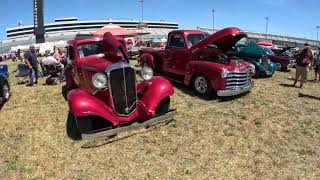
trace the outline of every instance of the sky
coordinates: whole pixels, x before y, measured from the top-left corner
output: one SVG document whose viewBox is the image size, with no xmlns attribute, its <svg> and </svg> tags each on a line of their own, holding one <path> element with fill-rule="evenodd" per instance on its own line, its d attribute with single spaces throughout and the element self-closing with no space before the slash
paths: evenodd
<svg viewBox="0 0 320 180">
<path fill-rule="evenodd" d="M 144 20 L 165 20 L 179 23 L 180 29 L 194 29 L 198 26 L 211 28 L 213 23 L 212 9 L 215 9 L 215 28 L 222 28 L 234 26 L 244 30 L 259 32 L 265 32 L 266 22 L 265 17 L 269 17 L 269 25 L 268 32 L 274 34 L 278 34 L 317 39 L 317 32 L 316 25 L 320 24 L 320 0 L 229 0 L 144 0 Z M 79 20 L 101 20 L 110 18 L 113 19 L 132 19 L 141 20 L 141 4 L 136 0 L 44 0 L 44 13 L 45 23 L 53 22 L 55 18 L 72 17 L 78 17 Z M 5 39 L 5 28 L 16 26 L 18 21 L 21 19 L 24 25 L 29 25 L 33 24 L 33 0 L 0 0 L 0 39 Z"/>
</svg>

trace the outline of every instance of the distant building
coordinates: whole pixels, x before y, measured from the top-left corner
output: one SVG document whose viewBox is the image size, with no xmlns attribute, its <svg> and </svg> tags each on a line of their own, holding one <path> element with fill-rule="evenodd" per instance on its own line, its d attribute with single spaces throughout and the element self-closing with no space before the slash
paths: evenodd
<svg viewBox="0 0 320 180">
<path fill-rule="evenodd" d="M 279 47 L 290 46 L 303 46 L 306 42 L 312 46 L 313 48 L 317 48 L 320 44 L 315 40 L 308 39 L 304 38 L 300 38 L 282 35 L 271 34 L 267 34 L 267 41 L 269 41 L 276 45 L 281 46 Z M 265 40 L 266 34 L 264 33 L 259 33 L 255 32 L 243 31 L 248 34 L 248 40 L 251 41 L 256 41 Z M 197 29 L 202 30 L 207 32 L 212 33 L 212 28 L 201 27 L 197 27 Z M 215 29 L 215 32 L 219 30 Z"/>
<path fill-rule="evenodd" d="M 116 20 L 112 19 L 100 20 L 78 20 L 77 17 L 72 17 L 68 18 L 61 18 L 57 19 L 52 23 L 45 23 L 45 38 L 48 42 L 52 41 L 69 40 L 75 37 L 76 34 L 80 33 L 88 33 L 93 32 L 102 27 L 111 23 L 118 25 L 124 28 L 133 29 L 137 29 L 140 22 L 134 19 L 130 20 Z M 4 49 L 6 50 L 13 46 L 24 45 L 35 42 L 34 29 L 34 25 L 26 25 L 6 29 L 6 39 L 0 42 L 0 53 Z M 143 32 L 151 33 L 146 36 L 152 37 L 164 37 L 172 30 L 178 29 L 179 27 L 178 23 L 174 22 L 160 21 L 144 21 L 148 26 L 148 28 L 144 29 Z"/>
</svg>

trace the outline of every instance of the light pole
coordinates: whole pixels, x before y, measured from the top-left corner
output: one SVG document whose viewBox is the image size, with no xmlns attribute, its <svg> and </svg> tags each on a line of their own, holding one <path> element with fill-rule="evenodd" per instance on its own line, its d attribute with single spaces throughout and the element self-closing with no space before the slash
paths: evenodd
<svg viewBox="0 0 320 180">
<path fill-rule="evenodd" d="M 212 9 L 213 19 L 213 32 L 214 34 L 215 22 L 215 14 L 216 10 L 214 9 Z"/>
<path fill-rule="evenodd" d="M 265 40 L 267 40 L 268 32 L 268 31 L 269 17 L 265 17 L 266 23 L 266 29 Z"/>
<path fill-rule="evenodd" d="M 144 18 L 144 0 L 138 0 L 141 4 L 141 12 L 142 14 L 141 21 L 143 24 Z"/>
<path fill-rule="evenodd" d="M 318 25 L 316 26 L 317 32 L 317 41 L 319 45 L 318 33 L 319 35 L 319 30 L 320 26 Z"/>
</svg>

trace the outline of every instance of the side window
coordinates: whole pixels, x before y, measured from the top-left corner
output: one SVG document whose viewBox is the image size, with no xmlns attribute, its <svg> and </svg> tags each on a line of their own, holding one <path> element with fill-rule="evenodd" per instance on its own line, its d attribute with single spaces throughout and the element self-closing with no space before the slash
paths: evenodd
<svg viewBox="0 0 320 180">
<path fill-rule="evenodd" d="M 169 45 L 168 45 L 169 47 L 184 48 L 185 46 L 185 44 L 184 39 L 182 35 L 171 35 L 170 38 Z"/>
</svg>

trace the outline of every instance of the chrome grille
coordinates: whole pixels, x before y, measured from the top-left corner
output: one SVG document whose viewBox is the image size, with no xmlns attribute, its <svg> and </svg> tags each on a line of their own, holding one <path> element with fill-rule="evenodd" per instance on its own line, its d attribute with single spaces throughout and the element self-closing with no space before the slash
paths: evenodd
<svg viewBox="0 0 320 180">
<path fill-rule="evenodd" d="M 227 84 L 226 88 L 227 90 L 232 89 L 238 89 L 244 87 L 245 87 L 251 83 L 249 71 L 230 71 L 227 77 Z"/>
<path fill-rule="evenodd" d="M 136 77 L 134 68 L 129 64 L 119 63 L 109 67 L 106 72 L 107 72 L 108 80 L 108 84 L 111 97 L 114 108 L 114 110 L 118 115 L 123 116 L 127 116 L 134 112 L 136 110 L 137 102 L 136 104 L 137 99 L 136 92 Z"/>
</svg>

